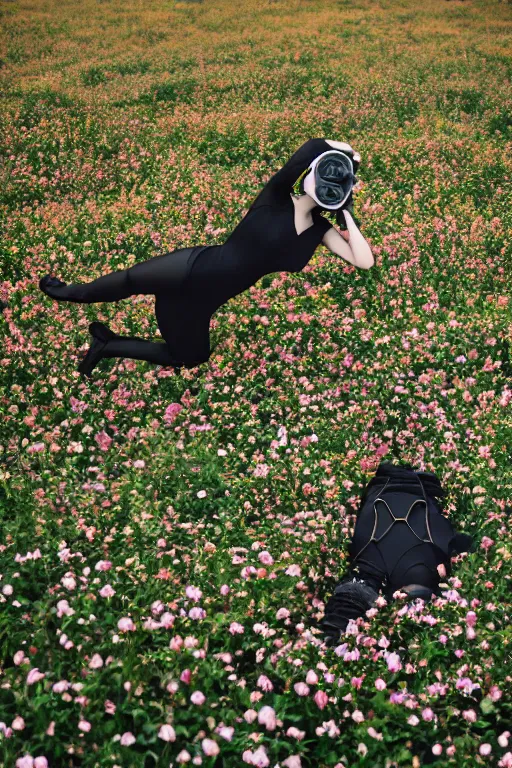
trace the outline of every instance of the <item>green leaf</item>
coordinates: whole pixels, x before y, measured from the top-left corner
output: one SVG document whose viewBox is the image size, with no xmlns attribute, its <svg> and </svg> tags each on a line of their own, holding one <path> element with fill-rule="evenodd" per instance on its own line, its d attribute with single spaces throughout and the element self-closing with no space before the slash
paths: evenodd
<svg viewBox="0 0 512 768">
<path fill-rule="evenodd" d="M 494 712 L 496 708 L 495 707 L 492 701 L 487 697 L 484 697 L 480 703 L 480 707 L 482 711 L 484 714 L 488 714 Z"/>
</svg>

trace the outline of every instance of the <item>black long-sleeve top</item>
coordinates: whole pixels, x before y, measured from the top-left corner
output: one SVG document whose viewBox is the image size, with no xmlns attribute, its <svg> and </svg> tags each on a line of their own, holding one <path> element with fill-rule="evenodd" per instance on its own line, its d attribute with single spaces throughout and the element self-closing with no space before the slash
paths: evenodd
<svg viewBox="0 0 512 768">
<path fill-rule="evenodd" d="M 191 271 L 194 281 L 211 291 L 220 292 L 218 299 L 221 303 L 254 285 L 264 275 L 281 271 L 298 272 L 306 266 L 332 224 L 320 214 L 320 207 L 316 206 L 312 211 L 313 225 L 297 236 L 294 221 L 295 208 L 291 196 L 293 185 L 301 174 L 317 156 L 332 148 L 323 138 L 313 138 L 305 142 L 267 183 L 251 205 L 245 216 L 222 245 L 206 247 L 198 254 Z"/>
</svg>

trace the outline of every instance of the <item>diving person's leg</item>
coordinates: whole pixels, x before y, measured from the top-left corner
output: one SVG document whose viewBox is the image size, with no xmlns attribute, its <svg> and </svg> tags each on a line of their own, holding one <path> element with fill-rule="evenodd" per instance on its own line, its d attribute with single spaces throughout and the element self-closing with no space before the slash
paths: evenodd
<svg viewBox="0 0 512 768">
<path fill-rule="evenodd" d="M 107 274 L 89 283 L 77 284 L 67 284 L 55 277 L 47 275 L 40 280 L 39 287 L 46 294 L 55 300 L 79 303 L 114 302 L 127 298 L 135 293 L 132 289 L 127 270 L 122 270 Z"/>
<path fill-rule="evenodd" d="M 122 337 L 115 334 L 102 323 L 92 323 L 89 328 L 93 339 L 90 349 L 79 367 L 79 371 L 88 377 L 102 358 L 127 358 L 146 361 L 157 365 L 192 368 L 208 360 L 210 355 L 209 326 L 210 315 L 204 304 L 193 303 L 185 291 L 181 296 L 174 294 L 160 294 L 156 295 L 155 312 L 163 342 L 155 342 L 136 337 Z"/>
<path fill-rule="evenodd" d="M 173 358 L 183 367 L 192 368 L 208 360 L 210 356 L 210 344 L 209 331 L 210 319 L 212 312 L 209 306 L 201 301 L 195 302 L 191 296 L 190 291 L 186 291 L 179 298 L 174 297 L 170 300 L 165 296 L 157 296 L 155 310 L 158 325 L 162 336 L 166 341 Z"/>
<path fill-rule="evenodd" d="M 89 283 L 68 285 L 57 278 L 49 275 L 42 278 L 39 285 L 42 291 L 53 299 L 81 303 L 114 302 L 136 294 L 150 295 L 179 288 L 188 275 L 189 261 L 195 248 L 186 248 L 160 255 L 139 263 L 128 269 L 113 272 L 105 275 Z"/>
<path fill-rule="evenodd" d="M 88 327 L 93 338 L 91 346 L 87 354 L 79 366 L 79 371 L 83 374 L 90 377 L 97 364 L 103 359 L 117 358 L 141 360 L 163 366 L 180 367 L 180 363 L 171 356 L 168 346 L 165 342 L 154 342 L 137 337 L 124 337 L 116 335 L 104 324 L 95 322 Z"/>
</svg>

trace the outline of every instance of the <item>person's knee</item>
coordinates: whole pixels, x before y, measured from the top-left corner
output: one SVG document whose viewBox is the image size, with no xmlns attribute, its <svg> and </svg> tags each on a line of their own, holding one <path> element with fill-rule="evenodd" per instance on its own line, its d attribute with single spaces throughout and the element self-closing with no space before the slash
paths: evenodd
<svg viewBox="0 0 512 768">
<path fill-rule="evenodd" d="M 202 353 L 196 353 L 194 356 L 190 355 L 183 355 L 175 356 L 173 360 L 173 364 L 177 367 L 182 367 L 187 369 L 191 369 L 196 367 L 208 361 L 210 355 L 205 352 Z"/>
</svg>

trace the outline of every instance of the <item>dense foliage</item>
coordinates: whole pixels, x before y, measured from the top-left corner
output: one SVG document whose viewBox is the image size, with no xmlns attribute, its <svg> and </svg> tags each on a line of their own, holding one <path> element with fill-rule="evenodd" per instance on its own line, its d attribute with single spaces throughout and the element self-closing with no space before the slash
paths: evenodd
<svg viewBox="0 0 512 768">
<path fill-rule="evenodd" d="M 512 766 L 510 561 L 512 556 L 512 365 L 510 361 L 512 186 L 510 7 L 506 3 L 387 0 L 168 1 L 96 0 L 69 2 L 16 0 L 0 6 L 0 298 L 6 305 L 0 320 L 0 764 L 20 768 L 180 765 L 327 768 L 346 766 Z M 180 374 L 134 361 L 103 361 L 88 384 L 75 371 L 93 319 L 108 321 L 116 332 L 149 337 L 157 333 L 150 296 L 110 305 L 55 304 L 38 291 L 38 278 L 49 271 L 69 282 L 83 281 L 178 247 L 223 242 L 265 182 L 303 141 L 312 135 L 347 141 L 363 155 L 354 209 L 377 260 L 372 271 L 357 271 L 321 247 L 302 274 L 274 274 L 223 307 L 211 321 L 215 350 L 209 364 Z M 459 557 L 441 597 L 426 606 L 382 602 L 336 650 L 326 648 L 316 625 L 342 569 L 359 494 L 383 457 L 437 472 L 449 494 L 447 511 L 458 528 L 475 535 L 475 552 Z"/>
</svg>

